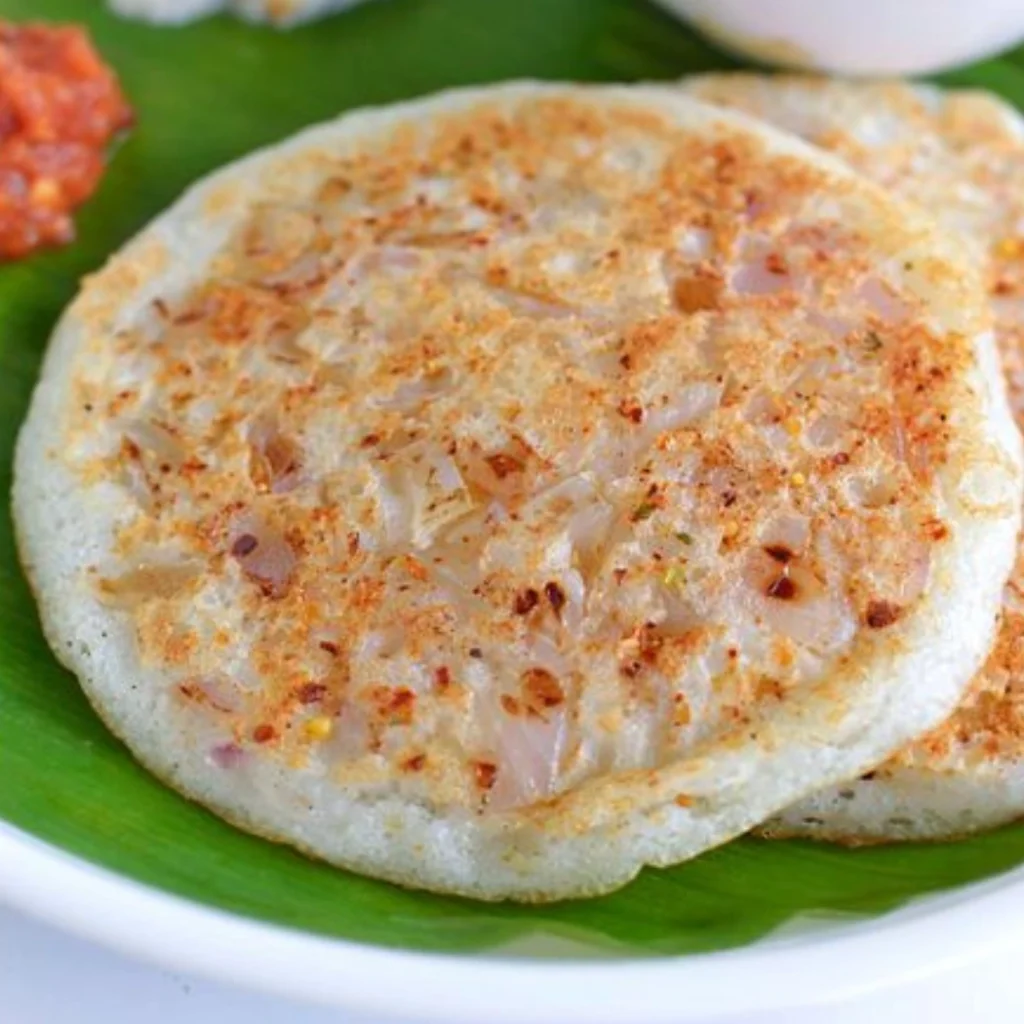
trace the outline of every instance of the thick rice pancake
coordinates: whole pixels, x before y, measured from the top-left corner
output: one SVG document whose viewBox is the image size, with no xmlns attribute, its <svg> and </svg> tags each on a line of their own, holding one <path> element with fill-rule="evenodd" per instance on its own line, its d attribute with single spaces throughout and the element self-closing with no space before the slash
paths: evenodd
<svg viewBox="0 0 1024 1024">
<path fill-rule="evenodd" d="M 287 26 L 310 20 L 354 5 L 362 0 L 109 0 L 111 8 L 117 13 L 163 24 L 181 24 L 216 13 L 229 12 L 253 21 L 265 21 L 280 26 Z"/>
<path fill-rule="evenodd" d="M 948 227 L 959 232 L 980 264 L 986 267 L 1006 381 L 1018 425 L 1024 425 L 1024 117 L 994 96 L 900 83 L 850 83 L 807 78 L 729 75 L 694 78 L 684 85 L 695 96 L 755 114 L 836 153 L 904 199 L 918 202 Z M 864 779 L 802 800 L 769 826 L 772 834 L 799 834 L 852 841 L 950 837 L 999 824 L 1024 815 L 1024 549 L 1004 593 L 1002 622 L 994 648 L 957 712 L 946 723 L 909 746 Z"/>
<path fill-rule="evenodd" d="M 856 775 L 949 714 L 988 648 L 1014 546 L 1022 494 L 1017 437 L 1001 390 L 982 285 L 945 234 L 830 158 L 772 130 L 665 90 L 517 84 L 350 114 L 214 175 L 191 192 L 89 281 L 56 330 L 17 452 L 14 504 L 21 549 L 51 643 L 111 726 L 156 774 L 233 821 L 349 868 L 412 885 L 488 898 L 549 899 L 612 890 L 647 864 L 674 864 L 741 833 L 812 789 Z"/>
</svg>

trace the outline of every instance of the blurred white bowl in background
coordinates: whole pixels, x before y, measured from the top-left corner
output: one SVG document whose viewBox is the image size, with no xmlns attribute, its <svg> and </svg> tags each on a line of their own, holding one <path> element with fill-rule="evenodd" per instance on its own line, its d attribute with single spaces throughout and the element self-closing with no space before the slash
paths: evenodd
<svg viewBox="0 0 1024 1024">
<path fill-rule="evenodd" d="M 656 0 L 725 48 L 764 63 L 854 75 L 921 74 L 957 66 L 1009 48 L 1024 40 L 1024 0 Z"/>
</svg>

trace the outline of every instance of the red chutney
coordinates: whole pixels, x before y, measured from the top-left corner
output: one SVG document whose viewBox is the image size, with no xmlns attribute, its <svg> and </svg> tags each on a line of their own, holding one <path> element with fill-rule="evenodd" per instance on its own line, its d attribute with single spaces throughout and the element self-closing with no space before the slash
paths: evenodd
<svg viewBox="0 0 1024 1024">
<path fill-rule="evenodd" d="M 105 168 L 105 146 L 113 136 L 132 123 L 133 116 L 113 72 L 102 62 L 84 31 L 72 26 L 16 25 L 0 23 L 0 260 L 16 259 L 42 247 L 67 243 L 75 234 L 70 213 L 94 192 Z"/>
</svg>

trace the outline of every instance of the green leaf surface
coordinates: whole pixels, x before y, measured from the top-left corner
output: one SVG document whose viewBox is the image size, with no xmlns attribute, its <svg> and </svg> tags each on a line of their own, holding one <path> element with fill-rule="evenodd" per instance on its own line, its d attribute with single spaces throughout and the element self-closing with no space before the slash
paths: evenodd
<svg viewBox="0 0 1024 1024">
<path fill-rule="evenodd" d="M 646 872 L 625 890 L 604 898 L 539 907 L 491 906 L 409 892 L 329 868 L 233 829 L 150 778 L 102 727 L 69 675 L 56 665 L 41 635 L 31 597 L 18 569 L 5 501 L 0 512 L 0 817 L 55 845 L 115 871 L 185 897 L 264 920 L 361 941 L 432 950 L 477 951 L 538 931 L 579 939 L 622 956 L 706 951 L 747 944 L 798 915 L 875 915 L 917 896 L 1005 870 L 1024 860 L 1024 828 L 1012 828 L 956 844 L 847 850 L 798 842 L 738 841 L 676 869 Z M 0 0 L 0 18 L 85 21 L 123 81 L 139 116 L 138 128 L 120 149 L 98 195 L 80 215 L 79 241 L 66 249 L 0 271 L 0 492 L 8 493 L 10 452 L 48 334 L 82 274 L 92 270 L 196 177 L 241 154 L 354 106 L 398 100 L 449 86 L 527 76 L 597 80 L 669 77 L 734 64 L 652 5 L 624 0 L 383 0 L 287 35 L 219 19 L 185 29 L 158 29 L 114 19 L 98 0 Z M 948 76 L 947 81 L 989 87 L 1024 106 L 1024 50 Z"/>
</svg>

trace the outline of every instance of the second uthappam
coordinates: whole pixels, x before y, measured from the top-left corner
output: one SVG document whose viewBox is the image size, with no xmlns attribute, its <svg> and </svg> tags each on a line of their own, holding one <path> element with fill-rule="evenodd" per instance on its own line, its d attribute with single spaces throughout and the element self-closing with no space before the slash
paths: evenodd
<svg viewBox="0 0 1024 1024">
<path fill-rule="evenodd" d="M 851 83 L 792 76 L 723 75 L 691 79 L 686 90 L 701 98 L 750 112 L 834 152 L 903 199 L 919 204 L 961 238 L 972 259 L 985 269 L 1010 400 L 1019 425 L 1024 425 L 1024 117 L 992 95 L 901 83 Z M 958 711 L 944 725 L 909 746 L 864 779 L 814 795 L 790 809 L 770 826 L 773 834 L 801 834 L 853 841 L 951 837 L 993 826 L 1024 815 L 1024 555 L 1020 555 L 1004 594 L 1001 626 L 993 650 Z"/>
</svg>

